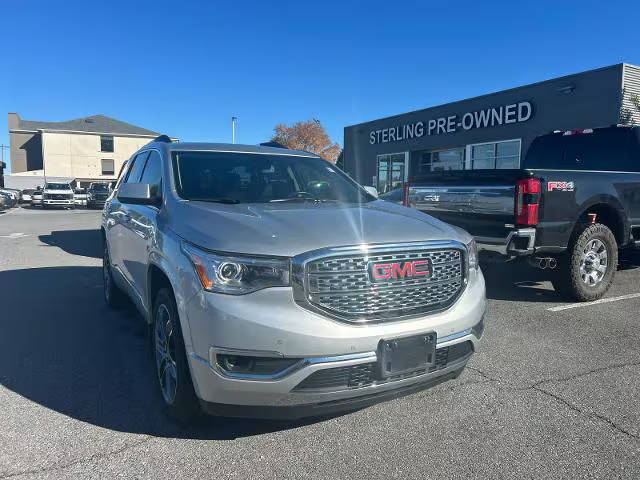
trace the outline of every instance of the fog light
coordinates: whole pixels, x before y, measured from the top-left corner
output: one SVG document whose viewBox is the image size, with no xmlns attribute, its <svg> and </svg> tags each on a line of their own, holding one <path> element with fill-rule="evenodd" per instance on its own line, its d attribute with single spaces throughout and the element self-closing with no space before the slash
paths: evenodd
<svg viewBox="0 0 640 480">
<path fill-rule="evenodd" d="M 298 363 L 300 359 L 295 358 L 259 357 L 222 354 L 215 354 L 216 362 L 218 367 L 222 372 L 231 376 L 243 375 L 262 376 L 268 377 L 277 375 L 283 372 L 294 364 Z"/>
<path fill-rule="evenodd" d="M 223 369 L 230 372 L 247 372 L 253 370 L 254 362 L 252 357 L 229 355 L 219 355 L 219 360 Z"/>
</svg>

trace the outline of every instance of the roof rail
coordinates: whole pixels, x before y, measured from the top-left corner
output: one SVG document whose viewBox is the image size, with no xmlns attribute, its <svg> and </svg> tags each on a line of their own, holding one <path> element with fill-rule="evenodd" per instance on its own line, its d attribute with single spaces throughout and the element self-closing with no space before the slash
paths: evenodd
<svg viewBox="0 0 640 480">
<path fill-rule="evenodd" d="M 172 143 L 172 141 L 170 137 L 164 134 L 157 137 L 153 140 L 155 142 Z"/>
<path fill-rule="evenodd" d="M 288 149 L 289 148 L 283 145 L 278 142 L 272 141 L 268 141 L 270 142 L 264 142 L 259 144 L 260 146 L 267 147 L 280 148 L 284 149 Z"/>
</svg>

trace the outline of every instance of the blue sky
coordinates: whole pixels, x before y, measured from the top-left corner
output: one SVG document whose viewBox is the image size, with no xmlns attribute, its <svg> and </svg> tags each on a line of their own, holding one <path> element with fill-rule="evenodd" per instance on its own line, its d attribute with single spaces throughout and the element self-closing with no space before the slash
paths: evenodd
<svg viewBox="0 0 640 480">
<path fill-rule="evenodd" d="M 238 143 L 256 143 L 269 139 L 276 123 L 319 118 L 333 139 L 342 144 L 343 126 L 620 62 L 640 63 L 638 36 L 640 2 L 462 1 L 451 2 L 401 1 L 276 2 L 153 1 L 61 2 L 13 1 L 4 3 L 0 37 L 4 47 L 0 70 L 0 143 L 8 144 L 6 112 L 17 111 L 24 119 L 56 121 L 101 113 L 185 140 L 231 141 L 230 117 L 238 116 Z"/>
</svg>

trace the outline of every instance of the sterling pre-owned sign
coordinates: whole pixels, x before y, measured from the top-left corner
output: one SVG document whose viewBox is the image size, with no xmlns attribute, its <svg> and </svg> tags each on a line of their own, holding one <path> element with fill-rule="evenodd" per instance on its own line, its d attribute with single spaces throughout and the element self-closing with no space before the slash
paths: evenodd
<svg viewBox="0 0 640 480">
<path fill-rule="evenodd" d="M 425 135 L 436 135 L 454 133 L 459 129 L 467 130 L 512 124 L 528 121 L 532 116 L 533 110 L 530 101 L 521 102 L 465 113 L 461 115 L 453 115 L 405 124 L 377 130 L 372 130 L 369 135 L 369 143 L 373 144 L 395 142 L 423 137 Z"/>
</svg>

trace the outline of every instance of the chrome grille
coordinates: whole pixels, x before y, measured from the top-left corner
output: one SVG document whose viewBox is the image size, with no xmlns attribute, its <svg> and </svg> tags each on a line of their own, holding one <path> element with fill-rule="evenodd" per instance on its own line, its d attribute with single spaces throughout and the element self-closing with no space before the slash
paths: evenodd
<svg viewBox="0 0 640 480">
<path fill-rule="evenodd" d="M 323 258 L 311 260 L 306 266 L 306 280 L 307 298 L 311 304 L 345 319 L 355 321 L 383 319 L 421 313 L 446 307 L 453 302 L 461 290 L 464 283 L 463 266 L 464 258 L 460 249 L 448 248 L 449 249 L 397 251 Z M 429 259 L 433 268 L 430 277 L 405 277 L 374 283 L 370 278 L 368 267 L 371 263 L 398 262 Z"/>
</svg>

